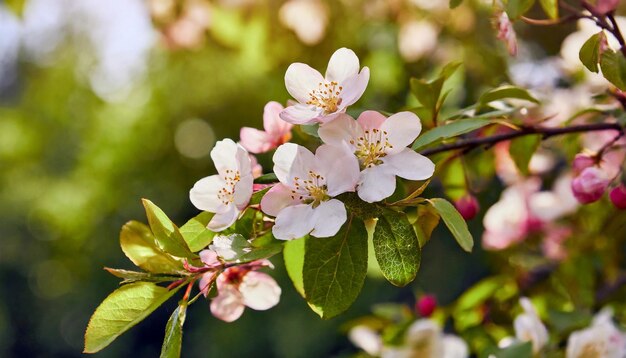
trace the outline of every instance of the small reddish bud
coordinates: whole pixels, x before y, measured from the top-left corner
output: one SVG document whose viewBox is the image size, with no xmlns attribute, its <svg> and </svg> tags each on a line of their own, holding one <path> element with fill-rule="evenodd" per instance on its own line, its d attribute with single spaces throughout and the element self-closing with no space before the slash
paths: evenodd
<svg viewBox="0 0 626 358">
<path fill-rule="evenodd" d="M 621 209 L 626 209 L 626 187 L 622 184 L 610 191 L 609 196 L 611 201 L 616 208 Z"/>
<path fill-rule="evenodd" d="M 595 9 L 596 12 L 601 15 L 605 15 L 612 11 L 616 10 L 617 7 L 619 3 L 619 0 L 598 0 Z"/>
<path fill-rule="evenodd" d="M 572 164 L 573 170 L 575 175 L 579 175 L 583 170 L 596 164 L 594 158 L 586 154 L 581 153 L 577 153 L 575 157 Z"/>
<path fill-rule="evenodd" d="M 478 201 L 472 194 L 468 194 L 455 201 L 454 205 L 461 215 L 465 220 L 470 220 L 474 218 L 479 211 L 480 207 Z"/>
<path fill-rule="evenodd" d="M 424 295 L 417 301 L 416 306 L 416 310 L 420 316 L 425 317 L 430 317 L 436 308 L 437 307 L 437 303 L 436 299 L 434 295 Z"/>
<path fill-rule="evenodd" d="M 606 190 L 610 182 L 605 173 L 597 167 L 593 166 L 585 169 L 576 177 L 572 181 L 571 185 L 572 191 L 576 199 L 582 204 L 586 204 L 594 202 L 600 199 Z"/>
</svg>

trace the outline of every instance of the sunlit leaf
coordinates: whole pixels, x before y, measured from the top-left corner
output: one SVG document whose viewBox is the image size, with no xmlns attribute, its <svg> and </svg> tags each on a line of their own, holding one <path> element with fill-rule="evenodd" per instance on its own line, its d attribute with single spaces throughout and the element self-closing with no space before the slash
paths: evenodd
<svg viewBox="0 0 626 358">
<path fill-rule="evenodd" d="M 108 272 L 117 277 L 125 279 L 121 282 L 122 284 L 129 283 L 138 281 L 155 282 L 165 282 L 179 280 L 181 276 L 155 274 L 144 272 L 133 271 L 121 269 L 117 269 L 109 268 L 105 267 L 104 269 Z"/>
<path fill-rule="evenodd" d="M 191 252 L 178 228 L 167 216 L 164 212 L 149 200 L 143 198 L 142 200 L 150 226 L 155 237 L 157 244 L 165 251 L 175 256 L 191 258 L 195 258 L 195 255 Z"/>
<path fill-rule="evenodd" d="M 212 241 L 215 235 L 211 230 L 207 229 L 207 225 L 214 215 L 213 213 L 203 212 L 191 219 L 180 228 L 180 233 L 192 252 L 197 252 L 207 247 Z"/>
<path fill-rule="evenodd" d="M 172 290 L 158 286 L 153 283 L 137 282 L 120 287 L 108 296 L 98 307 L 90 319 L 85 335 L 85 344 L 84 353 L 95 353 L 106 347 L 119 336 L 141 321 L 177 292 L 182 286 Z"/>
<path fill-rule="evenodd" d="M 558 0 L 540 0 L 540 3 L 543 9 L 548 16 L 552 19 L 558 19 L 559 15 L 559 13 Z"/>
<path fill-rule="evenodd" d="M 402 287 L 414 280 L 419 269 L 421 258 L 421 252 L 419 243 L 416 234 L 404 213 L 394 211 L 387 209 L 379 219 L 376 225 L 373 237 L 374 251 L 381 270 L 386 279 L 394 285 Z"/>
<path fill-rule="evenodd" d="M 471 252 L 473 247 L 473 239 L 471 234 L 468 229 L 465 221 L 452 204 L 446 200 L 441 198 L 429 199 L 429 201 L 438 212 L 446 225 L 460 246 L 467 252 Z"/>
<path fill-rule="evenodd" d="M 600 66 L 603 74 L 606 79 L 621 90 L 626 90 L 626 59 L 621 52 L 617 52 L 607 49 L 602 54 L 600 61 Z"/>
<path fill-rule="evenodd" d="M 491 90 L 481 95 L 478 101 L 478 107 L 483 107 L 489 103 L 495 101 L 505 99 L 519 99 L 529 101 L 534 103 L 538 103 L 540 102 L 525 89 L 514 86 L 506 85 Z"/>
<path fill-rule="evenodd" d="M 512 140 L 509 150 L 511 156 L 520 172 L 526 176 L 529 172 L 529 164 L 533 155 L 541 143 L 542 137 L 541 135 L 527 135 L 525 136 L 519 137 Z"/>
<path fill-rule="evenodd" d="M 287 241 L 284 246 L 283 254 L 286 270 L 298 293 L 303 297 L 305 297 L 302 272 L 304 267 L 305 245 L 305 238 Z"/>
<path fill-rule="evenodd" d="M 412 145 L 412 150 L 418 150 L 430 144 L 440 140 L 450 138 L 476 130 L 492 123 L 490 120 L 470 118 L 468 119 L 460 119 L 442 126 L 436 127 L 420 135 Z"/>
<path fill-rule="evenodd" d="M 422 205 L 418 206 L 417 214 L 417 218 L 413 225 L 419 242 L 420 247 L 422 247 L 429 241 L 433 231 L 439 223 L 440 219 L 440 216 L 436 209 L 429 203 L 428 205 Z"/>
<path fill-rule="evenodd" d="M 182 346 L 183 326 L 186 318 L 187 302 L 183 300 L 174 311 L 167 322 L 165 330 L 165 335 L 160 356 L 160 358 L 179 358 L 180 356 Z"/>
<path fill-rule="evenodd" d="M 525 14 L 534 4 L 536 0 L 509 0 L 506 4 L 506 11 L 509 17 L 514 20 Z"/>
<path fill-rule="evenodd" d="M 600 58 L 601 44 L 606 41 L 606 36 L 602 30 L 596 34 L 592 36 L 585 42 L 581 48 L 579 53 L 579 57 L 584 66 L 592 72 L 597 73 L 599 72 L 598 65 L 599 67 Z"/>
<path fill-rule="evenodd" d="M 309 304 L 316 308 L 317 313 L 324 319 L 331 318 L 343 312 L 352 304 L 359 294 L 367 272 L 367 232 L 363 221 L 351 215 L 336 236 L 328 238 L 319 238 L 311 237 L 306 239 L 305 255 L 303 269 L 303 282 L 305 295 Z"/>
<path fill-rule="evenodd" d="M 120 244 L 123 252 L 134 264 L 146 271 L 153 273 L 175 273 L 183 269 L 182 263 L 175 259 L 170 255 L 166 253 L 157 246 L 153 234 L 147 226 L 137 221 L 130 221 L 123 226 L 120 235 Z"/>
</svg>

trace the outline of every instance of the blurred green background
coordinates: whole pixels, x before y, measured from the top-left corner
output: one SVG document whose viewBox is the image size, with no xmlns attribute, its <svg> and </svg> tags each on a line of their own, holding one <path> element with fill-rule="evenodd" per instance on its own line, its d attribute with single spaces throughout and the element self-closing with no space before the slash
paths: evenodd
<svg viewBox="0 0 626 358">
<path fill-rule="evenodd" d="M 118 231 L 127 220 L 145 220 L 140 198 L 149 198 L 180 225 L 198 212 L 188 200 L 188 191 L 197 180 L 214 172 L 208 153 L 217 139 L 228 137 L 237 140 L 241 126 L 261 127 L 263 106 L 272 99 L 284 103 L 289 98 L 282 79 L 289 63 L 303 62 L 323 71 L 332 52 L 339 47 L 351 47 L 371 70 L 371 81 L 364 96 L 351 111 L 357 114 L 366 108 L 394 112 L 414 103 L 408 88 L 409 77 L 429 77 L 447 61 L 462 61 L 464 65 L 449 105 L 469 103 L 487 86 L 497 85 L 506 79 L 507 61 L 503 45 L 495 41 L 489 12 L 480 1 L 467 1 L 454 11 L 447 8 L 448 1 L 304 0 L 279 1 L 243 0 L 114 0 L 27 0 L 0 3 L 0 282 L 0 357 L 72 357 L 81 355 L 84 329 L 93 310 L 118 284 L 118 280 L 104 271 L 103 267 L 133 268 L 119 248 Z M 279 257 L 272 260 L 283 294 L 280 304 L 268 312 L 247 311 L 237 322 L 228 325 L 212 317 L 207 302 L 200 301 L 189 309 L 182 356 L 245 357 L 249 356 L 302 357 L 341 356 L 355 352 L 341 331 L 341 325 L 351 318 L 368 313 L 371 304 L 390 301 L 412 304 L 418 292 L 432 292 L 445 304 L 488 272 L 482 251 L 466 256 L 444 230 L 439 230 L 424 251 L 421 271 L 411 287 L 399 289 L 378 278 L 367 279 L 363 293 L 349 313 L 329 321 L 319 319 L 291 287 Z M 165 325 L 175 302 L 171 302 L 95 356 L 106 357 L 155 357 L 159 353 Z M 556 31 L 541 51 L 559 51 Z M 469 223 L 476 238 L 480 238 L 480 217 Z M 500 194 L 491 190 L 481 201 L 492 204 Z M 271 154 L 259 158 L 266 171 L 271 170 Z"/>
</svg>

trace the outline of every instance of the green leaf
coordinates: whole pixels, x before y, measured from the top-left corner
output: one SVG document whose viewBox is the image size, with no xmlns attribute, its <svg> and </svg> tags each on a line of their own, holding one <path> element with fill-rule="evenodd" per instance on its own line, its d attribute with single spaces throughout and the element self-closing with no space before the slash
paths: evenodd
<svg viewBox="0 0 626 358">
<path fill-rule="evenodd" d="M 316 238 L 312 237 L 306 239 L 305 254 L 303 269 L 303 285 L 307 301 L 317 312 L 324 319 L 332 318 L 344 311 L 352 304 L 359 294 L 365 278 L 367 269 L 367 232 L 363 221 L 351 215 L 336 236 L 328 238 Z"/>
<path fill-rule="evenodd" d="M 207 225 L 215 214 L 208 212 L 203 212 L 191 219 L 180 228 L 180 233 L 192 252 L 197 252 L 207 247 L 212 241 L 216 234 L 210 230 L 207 229 Z"/>
<path fill-rule="evenodd" d="M 305 238 L 302 238 L 288 241 L 284 244 L 283 253 L 284 261 L 287 273 L 291 280 L 297 292 L 303 297 L 305 297 L 303 281 L 303 272 L 305 252 Z"/>
<path fill-rule="evenodd" d="M 416 98 L 420 103 L 423 106 L 431 111 L 433 111 L 438 101 L 442 86 L 443 86 L 443 80 L 441 79 L 430 82 L 423 79 L 411 78 L 410 81 L 410 85 L 411 91 Z"/>
<path fill-rule="evenodd" d="M 120 287 L 108 296 L 98 307 L 89 321 L 85 335 L 85 344 L 84 353 L 95 353 L 106 347 L 119 336 L 141 321 L 177 292 L 183 285 L 173 290 L 158 286 L 153 283 L 137 282 Z"/>
<path fill-rule="evenodd" d="M 122 284 L 136 282 L 136 281 L 157 282 L 166 282 L 173 281 L 181 279 L 182 276 L 164 275 L 155 274 L 143 272 L 133 271 L 121 269 L 116 269 L 105 267 L 104 270 L 119 278 L 123 278 Z"/>
<path fill-rule="evenodd" d="M 175 256 L 181 257 L 192 258 L 196 257 L 190 250 L 182 236 L 178 228 L 167 216 L 164 212 L 149 200 L 143 198 L 142 200 L 150 226 L 155 237 L 157 244 L 165 251 Z"/>
<path fill-rule="evenodd" d="M 4 5 L 17 16 L 22 17 L 26 2 L 26 0 L 4 0 Z"/>
<path fill-rule="evenodd" d="M 319 124 L 312 124 L 310 125 L 300 125 L 302 132 L 306 134 L 314 137 L 319 138 L 318 129 L 319 131 Z"/>
<path fill-rule="evenodd" d="M 473 246 L 473 239 L 471 234 L 468 229 L 465 221 L 452 204 L 446 200 L 441 198 L 435 198 L 433 199 L 429 199 L 429 201 L 437 211 L 456 240 L 463 250 L 471 253 Z"/>
<path fill-rule="evenodd" d="M 278 179 L 274 173 L 268 173 L 270 174 L 265 174 L 255 179 L 254 178 L 254 183 L 257 184 L 270 184 L 277 183 Z"/>
<path fill-rule="evenodd" d="M 373 237 L 373 241 L 376 258 L 383 274 L 388 281 L 397 286 L 402 287 L 414 280 L 419 269 L 421 258 L 421 252 L 419 243 L 416 234 L 404 213 L 386 209 L 378 220 Z"/>
<path fill-rule="evenodd" d="M 268 258 L 275 255 L 279 253 L 283 250 L 283 243 L 271 243 L 273 244 L 266 245 L 262 247 L 256 248 L 240 256 L 236 260 L 236 262 L 241 263 L 249 262 L 258 260 Z"/>
<path fill-rule="evenodd" d="M 249 205 L 253 205 L 260 204 L 261 201 L 264 195 L 269 191 L 270 187 L 268 187 L 261 190 L 257 191 L 253 193 L 250 200 Z"/>
<path fill-rule="evenodd" d="M 179 358 L 181 350 L 182 344 L 183 326 L 186 318 L 187 302 L 183 300 L 174 311 L 166 324 L 165 335 L 160 356 L 160 358 Z"/>
<path fill-rule="evenodd" d="M 626 90 L 626 59 L 621 52 L 617 52 L 607 49 L 602 53 L 600 61 L 600 67 L 605 78 L 621 90 Z"/>
<path fill-rule="evenodd" d="M 585 42 L 581 48 L 579 53 L 579 57 L 584 66 L 592 72 L 597 73 L 599 72 L 598 67 L 600 59 L 601 44 L 606 41 L 606 36 L 602 30 L 596 34 L 592 36 Z"/>
<path fill-rule="evenodd" d="M 449 5 L 450 9 L 453 9 L 457 7 L 461 4 L 463 0 L 450 0 Z"/>
<path fill-rule="evenodd" d="M 427 242 L 429 241 L 433 231 L 439 223 L 440 219 L 440 216 L 436 209 L 435 210 L 429 202 L 428 205 L 422 205 L 418 206 L 417 218 L 413 225 L 414 228 L 419 241 L 420 247 L 424 247 Z"/>
<path fill-rule="evenodd" d="M 470 118 L 468 119 L 460 119 L 445 125 L 434 128 L 419 136 L 413 144 L 411 149 L 417 150 L 422 148 L 441 139 L 445 139 L 464 134 L 483 127 L 492 123 L 490 120 Z"/>
<path fill-rule="evenodd" d="M 526 13 L 534 4 L 535 0 L 508 0 L 506 7 L 506 11 L 509 17 L 513 20 L 518 18 Z"/>
<path fill-rule="evenodd" d="M 520 172 L 525 175 L 528 175 L 529 171 L 528 166 L 533 155 L 541 143 L 542 137 L 541 135 L 527 135 L 512 140 L 509 150 L 511 156 Z"/>
<path fill-rule="evenodd" d="M 172 257 L 172 256 L 166 253 L 157 246 L 153 235 L 149 228 L 145 225 L 136 221 L 130 221 L 122 227 L 120 235 L 120 244 L 123 252 L 135 265 L 146 271 L 153 273 L 177 273 L 183 269 L 183 264 Z"/>
<path fill-rule="evenodd" d="M 495 358 L 529 358 L 533 357 L 532 346 L 532 342 L 522 342 L 518 343 L 515 343 L 505 348 L 498 350 L 495 354 Z"/>
<path fill-rule="evenodd" d="M 509 85 L 505 85 L 491 90 L 481 95 L 478 101 L 478 108 L 485 107 L 489 103 L 493 101 L 510 98 L 526 100 L 535 103 L 539 103 L 539 101 L 534 97 L 525 89 Z"/>
<path fill-rule="evenodd" d="M 558 19 L 559 15 L 559 13 L 558 0 L 540 0 L 540 3 L 545 13 L 552 19 Z"/>
<path fill-rule="evenodd" d="M 357 193 L 352 192 L 348 192 L 337 196 L 337 199 L 343 202 L 347 209 L 350 213 L 355 215 L 361 219 L 366 220 L 378 217 L 382 213 L 380 208 L 377 204 L 368 203 L 364 201 L 358 197 Z"/>
</svg>

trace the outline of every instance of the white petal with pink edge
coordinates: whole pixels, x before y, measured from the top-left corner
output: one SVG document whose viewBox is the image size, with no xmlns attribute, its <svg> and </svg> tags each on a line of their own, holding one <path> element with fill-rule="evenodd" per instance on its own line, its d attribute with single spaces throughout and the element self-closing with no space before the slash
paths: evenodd
<svg viewBox="0 0 626 358">
<path fill-rule="evenodd" d="M 393 147 L 387 152 L 391 153 L 397 153 L 412 143 L 420 133 L 422 127 L 419 118 L 413 112 L 400 112 L 391 116 L 381 125 L 380 129 L 387 133 L 387 138 L 389 142 Z"/>
<path fill-rule="evenodd" d="M 340 48 L 334 52 L 329 61 L 325 76 L 328 81 L 334 81 L 339 83 L 343 83 L 347 79 L 357 74 L 358 74 L 360 66 L 359 60 L 355 53 L 351 50 L 346 48 Z"/>
<path fill-rule="evenodd" d="M 312 89 L 318 88 L 319 84 L 325 81 L 321 74 L 316 70 L 305 64 L 301 63 L 293 63 L 288 68 L 285 75 L 285 85 L 289 94 L 299 102 L 302 103 L 306 103 L 310 98 L 309 94 Z"/>
<path fill-rule="evenodd" d="M 313 230 L 315 222 L 314 221 L 313 209 L 311 205 L 303 204 L 285 207 L 277 216 L 272 231 L 275 237 L 280 240 L 290 240 L 302 237 L 308 234 Z"/>
<path fill-rule="evenodd" d="M 340 201 L 336 199 L 333 199 L 320 203 L 318 207 L 314 209 L 314 217 L 315 225 L 311 235 L 319 238 L 330 237 L 335 235 L 341 229 L 342 225 L 346 222 L 347 216 L 346 210 L 344 204 Z"/>
<path fill-rule="evenodd" d="M 429 178 L 433 175 L 435 167 L 434 163 L 426 157 L 408 148 L 404 148 L 403 150 L 395 154 L 389 155 L 383 158 L 384 165 L 387 165 L 389 171 L 402 178 L 410 180 L 424 180 Z"/>
<path fill-rule="evenodd" d="M 249 307 L 256 310 L 266 310 L 272 308 L 280 301 L 281 289 L 272 277 L 264 273 L 252 271 L 244 276 L 242 281 L 239 286 L 239 291 L 242 295 L 244 304 Z"/>
<path fill-rule="evenodd" d="M 360 180 L 357 188 L 359 197 L 363 200 L 371 203 L 380 201 L 392 195 L 396 187 L 396 183 L 395 174 L 388 172 L 384 165 L 380 165 L 367 168 L 361 172 Z"/>
</svg>

